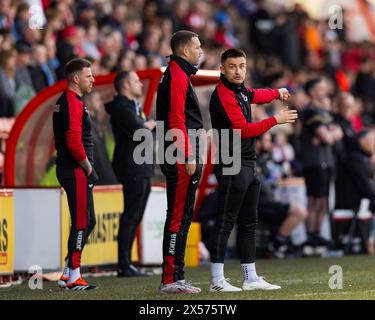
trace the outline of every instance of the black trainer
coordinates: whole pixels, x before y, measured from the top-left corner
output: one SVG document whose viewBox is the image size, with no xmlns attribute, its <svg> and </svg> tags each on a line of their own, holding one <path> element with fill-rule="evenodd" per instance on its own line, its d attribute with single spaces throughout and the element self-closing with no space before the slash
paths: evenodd
<svg viewBox="0 0 375 320">
<path fill-rule="evenodd" d="M 131 265 L 128 267 L 123 269 L 119 269 L 117 275 L 117 277 L 138 277 L 146 276 L 150 275 L 138 269 L 133 265 Z"/>
</svg>

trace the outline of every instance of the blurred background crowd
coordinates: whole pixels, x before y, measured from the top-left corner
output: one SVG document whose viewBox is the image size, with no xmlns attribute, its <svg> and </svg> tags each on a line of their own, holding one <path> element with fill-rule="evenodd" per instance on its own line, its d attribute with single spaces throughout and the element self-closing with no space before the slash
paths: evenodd
<svg viewBox="0 0 375 320">
<path fill-rule="evenodd" d="M 125 70 L 141 70 L 166 66 L 171 53 L 169 45 L 170 38 L 173 32 L 183 29 L 193 30 L 199 34 L 205 54 L 200 69 L 218 70 L 220 63 L 220 55 L 223 50 L 232 47 L 243 48 L 247 54 L 248 76 L 247 85 L 256 88 L 263 87 L 288 88 L 292 95 L 288 105 L 299 110 L 302 116 L 296 125 L 279 126 L 273 129 L 266 148 L 259 147 L 259 153 L 267 153 L 265 181 L 275 181 L 289 177 L 303 177 L 306 164 L 303 155 L 306 151 L 303 132 L 308 129 L 310 115 L 304 110 L 312 105 L 321 111 L 322 122 L 335 137 L 329 147 L 334 159 L 329 165 L 333 177 L 340 178 L 341 170 L 347 173 L 347 168 L 340 166 L 347 161 L 346 154 L 365 154 L 372 170 L 375 159 L 372 155 L 375 144 L 371 142 L 365 147 L 364 137 L 370 141 L 375 120 L 375 45 L 373 39 L 375 27 L 365 18 L 358 24 L 353 24 L 353 12 L 344 7 L 337 22 L 340 28 L 333 28 L 329 16 L 313 16 L 304 5 L 294 1 L 228 0 L 36 0 L 22 1 L 0 0 L 0 118 L 11 119 L 3 123 L 0 119 L 0 126 L 9 126 L 22 109 L 35 94 L 63 78 L 63 65 L 73 57 L 85 57 L 91 61 L 94 76 Z M 252 110 L 254 121 L 263 119 L 284 106 L 280 101 L 266 107 L 256 107 Z M 360 0 L 357 4 L 365 17 L 372 14 L 371 3 Z M 94 110 L 100 123 L 105 123 L 104 109 L 99 107 Z M 354 192 L 345 188 L 335 193 L 345 199 Z M 359 198 L 370 198 L 371 202 L 375 191 L 371 189 L 369 194 L 358 194 Z M 354 210 L 359 206 L 356 202 L 342 205 Z M 324 142 L 312 138 L 312 145 L 317 147 Z M 373 177 L 367 175 L 362 178 L 371 183 Z M 100 97 L 91 98 L 91 103 L 98 102 Z M 365 164 L 359 168 L 360 172 L 366 172 Z M 343 182 L 348 184 L 353 186 L 354 182 Z M 361 30 L 361 26 L 369 32 Z"/>
</svg>

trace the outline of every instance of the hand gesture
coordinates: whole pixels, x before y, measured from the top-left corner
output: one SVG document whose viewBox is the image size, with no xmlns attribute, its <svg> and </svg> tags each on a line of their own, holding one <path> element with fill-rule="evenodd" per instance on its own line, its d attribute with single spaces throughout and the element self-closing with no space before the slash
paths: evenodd
<svg viewBox="0 0 375 320">
<path fill-rule="evenodd" d="M 290 123 L 294 123 L 297 118 L 298 118 L 297 111 L 298 110 L 289 110 L 287 106 L 286 108 L 283 109 L 277 114 L 275 116 L 276 119 L 278 124 Z"/>
<path fill-rule="evenodd" d="M 291 96 L 288 90 L 289 89 L 284 88 L 280 88 L 279 90 L 278 88 L 279 94 L 279 99 L 283 101 L 285 101 Z"/>
</svg>

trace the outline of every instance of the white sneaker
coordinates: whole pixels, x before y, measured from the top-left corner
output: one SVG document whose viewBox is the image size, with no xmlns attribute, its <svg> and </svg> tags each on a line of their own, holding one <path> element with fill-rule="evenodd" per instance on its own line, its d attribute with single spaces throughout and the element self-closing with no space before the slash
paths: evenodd
<svg viewBox="0 0 375 320">
<path fill-rule="evenodd" d="M 194 293 L 200 293 L 202 290 L 198 287 L 193 286 L 191 282 L 192 281 L 182 280 L 178 280 L 180 281 L 176 281 L 181 284 L 186 288 L 190 290 L 197 291 Z"/>
<path fill-rule="evenodd" d="M 263 277 L 258 277 L 257 281 L 249 282 L 244 281 L 242 288 L 244 291 L 257 290 L 277 290 L 282 288 L 280 286 L 271 284 L 265 281 Z"/>
<path fill-rule="evenodd" d="M 187 281 L 182 280 L 169 284 L 161 284 L 159 289 L 159 293 L 164 294 L 195 294 L 201 292 L 201 289 L 199 288 L 194 287 L 190 285 L 187 285 Z"/>
<path fill-rule="evenodd" d="M 238 292 L 242 291 L 242 289 L 238 287 L 236 287 L 232 285 L 228 282 L 230 280 L 228 279 L 223 278 L 214 284 L 211 284 L 209 290 L 211 292 Z"/>
</svg>

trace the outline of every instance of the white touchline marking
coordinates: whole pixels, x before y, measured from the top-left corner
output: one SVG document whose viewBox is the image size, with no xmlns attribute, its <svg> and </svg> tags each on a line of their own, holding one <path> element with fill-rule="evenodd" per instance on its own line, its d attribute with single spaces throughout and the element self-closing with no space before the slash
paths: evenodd
<svg viewBox="0 0 375 320">
<path fill-rule="evenodd" d="M 326 295 L 342 295 L 351 294 L 354 292 L 347 292 L 343 291 L 345 292 L 327 292 L 311 293 L 297 294 L 294 296 L 299 297 L 309 296 Z"/>
</svg>

